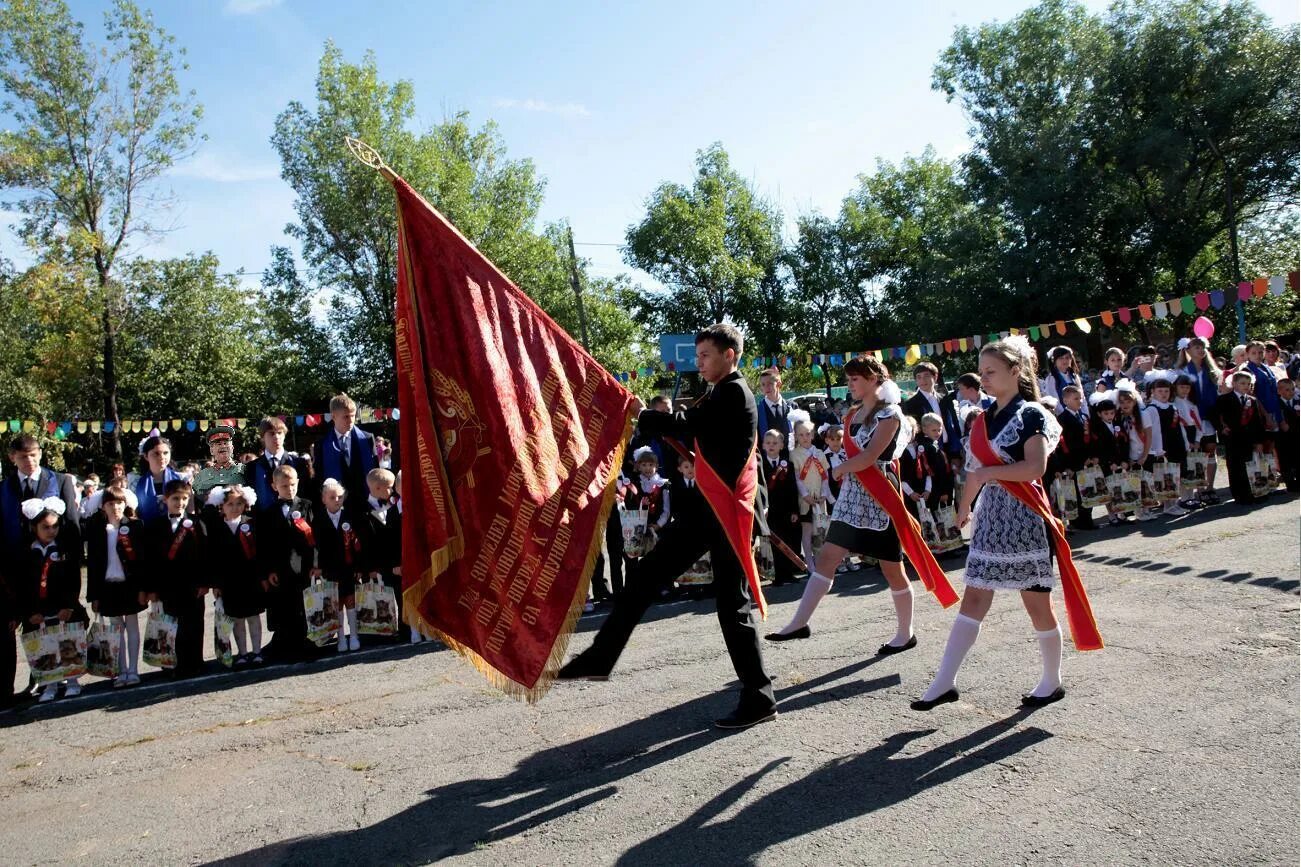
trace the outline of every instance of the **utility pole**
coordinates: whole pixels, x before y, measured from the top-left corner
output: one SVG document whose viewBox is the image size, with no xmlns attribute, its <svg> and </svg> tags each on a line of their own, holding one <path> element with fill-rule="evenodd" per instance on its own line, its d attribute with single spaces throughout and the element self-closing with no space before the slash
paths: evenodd
<svg viewBox="0 0 1301 867">
<path fill-rule="evenodd" d="M 1207 141 L 1213 153 L 1222 163 L 1225 176 L 1225 194 L 1231 262 L 1234 283 L 1233 290 L 1236 295 L 1238 285 L 1243 279 L 1240 267 L 1237 226 L 1237 217 L 1233 191 L 1233 181 L 1228 162 L 1212 137 L 1207 134 Z M 1238 299 L 1235 303 L 1238 329 L 1238 341 L 1245 344 L 1247 339 L 1244 303 Z"/>
<path fill-rule="evenodd" d="M 567 226 L 567 238 L 571 261 L 571 282 L 576 298 L 577 312 L 579 320 L 582 345 L 590 354 L 590 343 L 587 322 L 583 300 L 582 289 L 573 239 L 572 226 Z"/>
</svg>

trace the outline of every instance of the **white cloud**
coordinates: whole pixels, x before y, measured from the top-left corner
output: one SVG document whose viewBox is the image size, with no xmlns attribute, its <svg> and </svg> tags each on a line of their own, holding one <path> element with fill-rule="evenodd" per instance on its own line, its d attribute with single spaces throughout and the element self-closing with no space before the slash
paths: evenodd
<svg viewBox="0 0 1301 867">
<path fill-rule="evenodd" d="M 589 117 L 593 114 L 588 108 L 580 103 L 553 103 L 542 100 L 528 99 L 498 99 L 495 104 L 497 108 L 514 109 L 531 112 L 554 114 L 569 117 Z"/>
<path fill-rule="evenodd" d="M 204 151 L 172 168 L 169 173 L 173 177 L 189 178 L 219 183 L 241 183 L 274 180 L 279 177 L 279 167 L 273 164 L 245 161 L 229 156 Z"/>
<path fill-rule="evenodd" d="M 282 0 L 227 0 L 223 11 L 229 15 L 252 15 L 281 4 Z"/>
</svg>

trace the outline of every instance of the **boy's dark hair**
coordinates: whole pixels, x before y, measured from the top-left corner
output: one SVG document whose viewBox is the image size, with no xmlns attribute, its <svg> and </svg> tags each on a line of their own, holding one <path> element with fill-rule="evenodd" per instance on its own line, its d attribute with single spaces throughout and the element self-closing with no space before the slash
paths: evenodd
<svg viewBox="0 0 1301 867">
<path fill-rule="evenodd" d="M 697 333 L 695 340 L 696 345 L 706 341 L 711 342 L 721 353 L 729 349 L 733 350 L 738 357 L 743 353 L 744 339 L 740 331 L 734 326 L 727 323 L 717 323 L 706 328 Z"/>
<path fill-rule="evenodd" d="M 649 401 L 649 408 L 654 409 L 661 404 L 671 407 L 671 404 L 669 398 L 663 395 L 656 395 Z"/>
<path fill-rule="evenodd" d="M 30 451 L 39 447 L 39 442 L 36 437 L 30 434 L 21 434 L 11 439 L 9 445 L 9 455 Z"/>
<path fill-rule="evenodd" d="M 1069 393 L 1074 393 L 1083 396 L 1083 390 L 1078 386 L 1072 384 L 1064 387 L 1061 392 L 1063 396 Z"/>
<path fill-rule="evenodd" d="M 1264 341 L 1264 348 L 1267 350 L 1273 350 L 1276 352 L 1280 352 L 1280 347 L 1278 343 L 1272 340 Z"/>
<path fill-rule="evenodd" d="M 1291 386 L 1295 386 L 1295 382 L 1289 377 L 1284 377 L 1277 380 L 1277 385 L 1281 385 L 1285 383 Z"/>
<path fill-rule="evenodd" d="M 163 493 L 164 498 L 168 498 L 176 493 L 192 494 L 193 488 L 190 482 L 184 479 L 174 479 L 166 483 Z"/>
<path fill-rule="evenodd" d="M 678 455 L 677 466 L 681 467 L 684 464 L 689 464 L 694 465 L 695 462 L 693 457 L 688 453 L 679 453 Z"/>
<path fill-rule="evenodd" d="M 101 498 L 101 506 L 108 503 L 119 502 L 125 503 L 126 499 L 125 494 L 119 489 L 115 487 L 106 487 L 102 493 Z"/>
<path fill-rule="evenodd" d="M 1254 382 L 1254 376 L 1249 372 L 1239 370 L 1241 371 L 1235 371 L 1231 378 L 1231 381 L 1235 381 L 1242 379 L 1250 382 Z"/>
<path fill-rule="evenodd" d="M 915 365 L 913 369 L 914 378 L 917 373 L 925 371 L 930 373 L 937 378 L 939 377 L 939 369 L 932 363 L 923 361 Z"/>
<path fill-rule="evenodd" d="M 978 375 L 974 373 L 964 373 L 955 380 L 955 388 L 962 387 L 976 389 L 980 389 L 980 380 Z"/>
<path fill-rule="evenodd" d="M 277 417 L 269 416 L 262 419 L 259 424 L 259 437 L 270 431 L 287 432 L 287 426 L 285 422 Z"/>
</svg>

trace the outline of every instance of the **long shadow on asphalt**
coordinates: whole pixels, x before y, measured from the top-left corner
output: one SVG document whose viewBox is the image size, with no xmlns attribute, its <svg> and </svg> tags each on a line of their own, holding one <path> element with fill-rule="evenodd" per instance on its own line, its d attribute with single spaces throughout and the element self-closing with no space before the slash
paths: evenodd
<svg viewBox="0 0 1301 867">
<path fill-rule="evenodd" d="M 366 828 L 283 841 L 211 863 L 221 865 L 313 864 L 358 861 L 369 863 L 424 863 L 460 854 L 527 832 L 559 817 L 617 795 L 619 781 L 686 756 L 726 736 L 708 726 L 708 720 L 730 709 L 732 695 L 721 693 L 695 699 L 588 738 L 535 753 L 504 778 L 464 780 L 430 791 L 425 800 Z M 767 846 L 878 809 L 1002 759 L 1052 736 L 1047 731 L 1013 728 L 1029 711 L 1023 711 L 912 759 L 894 756 L 909 740 L 933 734 L 933 729 L 905 732 L 862 755 L 831 762 L 801 781 L 752 804 L 723 826 L 700 827 L 751 787 L 769 768 L 734 785 L 675 829 L 638 845 L 634 860 L 673 863 L 734 863 Z M 898 674 L 837 684 L 885 658 L 873 657 L 778 691 L 781 712 L 785 715 L 830 701 L 851 698 L 899 684 Z M 779 743 L 781 722 L 761 730 Z"/>
<path fill-rule="evenodd" d="M 633 865 L 682 863 L 685 852 L 694 863 L 748 863 L 770 847 L 900 803 L 923 792 L 1000 761 L 1053 736 L 1039 728 L 1014 728 L 1031 711 L 1023 710 L 950 742 L 938 745 L 917 756 L 898 755 L 911 741 L 934 734 L 934 729 L 898 732 L 862 755 L 835 758 L 813 772 L 759 798 L 728 819 L 718 822 L 718 816 L 730 809 L 766 775 L 788 760 L 778 759 L 720 793 L 687 818 L 627 851 L 617 863 Z"/>
</svg>

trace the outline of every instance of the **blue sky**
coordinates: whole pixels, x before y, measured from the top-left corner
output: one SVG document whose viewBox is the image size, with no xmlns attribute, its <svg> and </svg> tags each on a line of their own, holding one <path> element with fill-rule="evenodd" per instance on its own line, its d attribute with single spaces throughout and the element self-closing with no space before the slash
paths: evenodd
<svg viewBox="0 0 1301 867">
<path fill-rule="evenodd" d="M 616 245 L 642 213 L 647 195 L 663 180 L 689 180 L 696 150 L 723 141 L 737 168 L 790 217 L 815 210 L 834 213 L 860 173 L 933 145 L 941 156 L 958 156 L 969 144 L 961 110 L 930 89 L 931 68 L 957 26 L 1008 18 L 1032 4 L 1024 0 L 807 3 L 773 2 L 539 3 L 405 2 L 377 0 L 368 4 L 298 0 L 143 2 L 187 50 L 190 69 L 182 78 L 204 104 L 206 141 L 165 179 L 175 204 L 155 221 L 175 227 L 159 240 L 134 250 L 152 257 L 214 250 L 227 270 L 264 268 L 271 244 L 286 243 L 282 227 L 294 219 L 292 191 L 279 178 L 279 163 L 269 143 L 275 117 L 293 98 L 312 104 L 316 68 L 325 40 L 333 39 L 351 61 L 373 48 L 384 80 L 411 79 L 422 127 L 464 108 L 476 124 L 490 118 L 498 122 L 511 156 L 533 158 L 548 184 L 543 220 L 570 219 L 579 243 Z M 598 276 L 627 272 L 614 245 L 581 247 Z M 74 12 L 97 37 L 106 2 L 70 0 Z M 1298 20 L 1296 0 L 1259 0 L 1259 5 L 1281 25 Z M 0 251 L 22 262 L 13 234 L 5 232 Z"/>
</svg>

